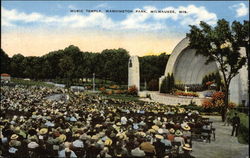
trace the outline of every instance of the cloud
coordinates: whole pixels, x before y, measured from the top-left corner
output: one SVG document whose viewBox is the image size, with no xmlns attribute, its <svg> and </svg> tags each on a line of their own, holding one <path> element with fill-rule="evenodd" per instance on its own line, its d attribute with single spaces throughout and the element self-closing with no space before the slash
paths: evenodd
<svg viewBox="0 0 250 158">
<path fill-rule="evenodd" d="M 15 25 L 11 23 L 14 21 L 22 21 L 27 23 L 28 22 L 35 22 L 41 20 L 43 18 L 44 18 L 42 14 L 38 13 L 35 13 L 27 14 L 23 12 L 18 12 L 18 11 L 14 9 L 10 10 L 8 10 L 2 7 L 1 9 L 2 11 L 2 20 L 5 22 L 1 25 L 6 26 L 13 26 Z"/>
<path fill-rule="evenodd" d="M 247 6 L 243 3 L 241 3 L 228 7 L 231 9 L 232 9 L 236 11 L 236 17 L 242 17 L 248 15 L 249 10 Z"/>
<path fill-rule="evenodd" d="M 102 8 L 106 9 L 110 8 L 108 4 L 106 3 L 102 3 L 98 5 L 94 8 L 98 9 Z"/>
<path fill-rule="evenodd" d="M 10 10 L 6 9 L 2 7 L 2 26 L 8 26 L 6 27 L 15 26 L 15 22 L 20 22 L 27 23 L 34 22 L 39 23 L 39 26 L 43 26 L 41 24 L 60 27 L 81 28 L 96 28 L 100 29 L 129 30 L 141 30 L 146 31 L 168 29 L 173 26 L 169 26 L 169 20 L 175 21 L 177 26 L 179 24 L 184 26 L 193 25 L 199 25 L 200 21 L 204 21 L 212 25 L 216 23 L 217 17 L 215 13 L 209 12 L 206 8 L 202 6 L 198 7 L 194 5 L 189 5 L 185 7 L 181 6 L 176 8 L 175 7 L 157 8 L 153 6 L 145 6 L 141 8 L 135 8 L 132 13 L 128 13 L 123 20 L 115 21 L 110 17 L 106 14 L 102 12 L 96 13 L 97 12 L 89 13 L 72 13 L 67 15 L 61 16 L 49 16 L 39 13 L 35 12 L 31 13 L 25 13 L 14 9 Z M 152 13 L 152 11 L 160 11 L 158 10 L 173 11 L 176 13 Z M 146 13 L 139 13 L 135 10 L 146 10 Z M 98 7 L 103 7 L 107 4 L 103 3 Z M 69 5 L 68 8 L 75 8 L 75 6 Z M 185 11 L 188 13 L 179 13 L 179 11 Z"/>
<path fill-rule="evenodd" d="M 73 5 L 69 5 L 68 8 L 71 9 L 78 9 Z"/>
<path fill-rule="evenodd" d="M 189 5 L 186 7 L 182 6 L 175 8 L 176 7 L 157 8 L 153 6 L 144 6 L 142 9 L 138 8 L 134 9 L 134 12 L 130 14 L 127 16 L 125 20 L 121 21 L 122 28 L 129 29 L 137 29 L 156 30 L 160 29 L 167 28 L 167 21 L 166 20 L 170 19 L 179 23 L 184 26 L 193 25 L 197 25 L 202 21 L 206 22 L 211 25 L 212 25 L 216 24 L 217 20 L 217 15 L 214 13 L 208 11 L 205 7 L 201 6 L 202 7 L 197 7 L 194 5 Z M 137 10 L 146 10 L 147 13 L 136 13 L 135 11 Z M 152 13 L 152 11 L 165 11 L 165 13 Z M 185 11 L 188 13 L 179 13 L 179 11 Z M 146 22 L 149 21 L 151 22 Z"/>
</svg>

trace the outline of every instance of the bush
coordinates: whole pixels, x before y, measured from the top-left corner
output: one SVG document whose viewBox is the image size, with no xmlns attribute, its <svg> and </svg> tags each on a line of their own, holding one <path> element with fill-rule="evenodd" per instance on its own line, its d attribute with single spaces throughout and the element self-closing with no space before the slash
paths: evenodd
<svg viewBox="0 0 250 158">
<path fill-rule="evenodd" d="M 200 112 L 203 112 L 204 110 L 205 109 L 201 106 L 199 106 L 190 104 L 188 105 L 182 105 L 179 107 L 185 108 L 186 110 L 190 109 L 188 110 L 196 110 Z"/>
<path fill-rule="evenodd" d="M 111 89 L 118 89 L 120 87 L 117 85 L 112 85 L 108 87 Z"/>
<path fill-rule="evenodd" d="M 148 90 L 153 91 L 158 91 L 159 87 L 159 83 L 158 80 L 154 79 L 153 79 L 149 81 L 148 86 Z"/>
<path fill-rule="evenodd" d="M 138 88 L 137 90 L 136 86 L 133 86 L 129 87 L 129 88 L 127 92 L 129 95 L 133 95 L 136 96 L 138 92 Z"/>
<path fill-rule="evenodd" d="M 175 93 L 175 95 L 187 96 L 194 97 L 198 97 L 198 94 L 194 92 L 190 92 L 178 91 L 178 89 Z"/>
<path fill-rule="evenodd" d="M 160 93 L 167 93 L 167 78 L 165 77 L 162 82 L 161 85 L 160 89 Z"/>
<path fill-rule="evenodd" d="M 111 95 L 112 95 L 113 91 L 112 90 L 108 90 L 107 92 L 106 90 L 106 94 Z"/>
</svg>

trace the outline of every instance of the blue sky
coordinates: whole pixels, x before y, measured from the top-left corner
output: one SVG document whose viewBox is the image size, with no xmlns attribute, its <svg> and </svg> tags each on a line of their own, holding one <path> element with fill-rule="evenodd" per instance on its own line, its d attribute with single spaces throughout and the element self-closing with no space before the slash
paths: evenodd
<svg viewBox="0 0 250 158">
<path fill-rule="evenodd" d="M 85 51 L 90 51 L 99 52 L 104 49 L 109 48 L 114 48 L 125 47 L 134 55 L 144 55 L 148 53 L 155 53 L 166 52 L 171 53 L 174 47 L 185 35 L 189 30 L 189 25 L 197 25 L 201 20 L 215 26 L 217 20 L 223 18 L 231 22 L 235 20 L 242 22 L 244 20 L 249 20 L 248 11 L 249 6 L 248 1 L 205 1 L 201 2 L 191 1 L 125 1 L 121 2 L 113 1 L 76 1 L 72 2 L 66 1 L 2 1 L 1 13 L 2 29 L 2 45 L 6 52 L 10 55 L 17 53 L 21 53 L 25 55 L 40 55 L 45 54 L 54 49 L 61 49 L 69 44 L 73 44 L 78 46 Z M 148 13 L 106 13 L 107 9 L 123 10 L 125 9 L 132 10 L 139 9 L 146 10 Z M 173 10 L 177 13 L 149 13 L 152 10 Z M 100 9 L 102 13 L 87 13 L 85 9 Z M 72 9 L 82 9 L 83 13 L 73 13 L 69 11 Z M 100 43 L 101 39 L 107 42 L 102 42 L 98 47 L 93 45 L 93 43 Z M 53 36 L 53 41 L 47 44 L 47 38 L 52 39 L 48 36 Z M 31 43 L 29 42 L 31 38 L 35 39 L 33 49 Z M 48 46 L 48 49 L 40 48 L 40 44 Z M 89 45 L 88 41 L 82 37 L 91 38 Z M 178 13 L 179 10 L 186 11 L 187 13 Z M 137 46 L 133 45 L 135 38 Z M 13 45 L 19 46 L 14 49 Z M 15 38 L 14 42 L 9 40 Z M 69 42 L 64 41 L 71 38 Z M 48 45 L 52 42 L 53 46 Z M 144 45 L 148 47 L 141 48 Z M 109 44 L 107 40 L 110 39 Z"/>
</svg>

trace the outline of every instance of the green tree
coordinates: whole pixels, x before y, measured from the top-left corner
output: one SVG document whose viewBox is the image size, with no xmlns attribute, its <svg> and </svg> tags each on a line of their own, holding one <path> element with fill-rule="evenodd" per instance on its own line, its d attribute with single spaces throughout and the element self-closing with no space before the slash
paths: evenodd
<svg viewBox="0 0 250 158">
<path fill-rule="evenodd" d="M 75 66 L 71 57 L 70 56 L 66 56 L 66 55 L 61 59 L 60 60 L 59 66 L 63 77 L 66 78 L 66 87 L 70 87 L 71 86 L 74 73 Z"/>
<path fill-rule="evenodd" d="M 164 73 L 168 59 L 169 59 L 169 55 L 168 55 L 165 53 L 161 53 L 161 54 L 157 56 L 158 55 L 154 55 L 144 56 L 139 58 L 140 68 L 140 75 L 141 81 L 146 81 L 147 83 L 153 79 L 157 79 L 158 80 Z"/>
<path fill-rule="evenodd" d="M 162 81 L 160 89 L 160 93 L 167 93 L 167 78 L 165 77 Z"/>
<path fill-rule="evenodd" d="M 11 62 L 10 66 L 11 70 L 11 75 L 15 77 L 24 77 L 24 73 L 23 72 L 25 71 L 26 65 L 24 65 L 23 60 L 26 58 L 22 55 L 20 54 L 16 54 L 11 58 Z"/>
<path fill-rule="evenodd" d="M 0 58 L 1 66 L 0 64 L 1 70 L 0 68 L 0 73 L 11 73 L 9 72 L 10 70 L 10 59 L 7 54 L 2 50 L 4 49 L 1 49 L 0 54 Z"/>
<path fill-rule="evenodd" d="M 169 82 L 170 86 L 170 92 L 172 92 L 172 91 L 175 87 L 175 81 L 173 73 L 171 73 L 169 81 L 170 83 Z"/>
<path fill-rule="evenodd" d="M 246 62 L 246 57 L 244 57 L 239 53 L 240 47 L 249 47 L 244 43 L 249 43 L 249 36 L 248 32 L 244 29 L 248 27 L 249 22 L 244 21 L 244 24 L 234 21 L 231 26 L 226 20 L 222 19 L 217 21 L 217 26 L 213 27 L 204 22 L 200 22 L 200 28 L 196 26 L 191 26 L 190 25 L 191 29 L 187 36 L 190 40 L 190 45 L 189 43 L 190 48 L 196 49 L 197 54 L 201 54 L 208 57 L 207 62 L 216 61 L 219 67 L 219 71 L 221 72 L 224 84 L 223 90 L 225 93 L 225 105 L 221 113 L 223 122 L 225 119 L 225 114 L 228 107 L 229 99 L 229 86 L 232 79 L 234 77 L 239 73 L 239 71 Z"/>
</svg>

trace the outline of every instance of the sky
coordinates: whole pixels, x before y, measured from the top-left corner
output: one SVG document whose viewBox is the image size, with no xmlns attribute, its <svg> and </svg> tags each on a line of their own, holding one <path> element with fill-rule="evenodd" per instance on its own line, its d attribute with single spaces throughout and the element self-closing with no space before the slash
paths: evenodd
<svg viewBox="0 0 250 158">
<path fill-rule="evenodd" d="M 63 49 L 70 45 L 74 45 L 79 47 L 81 51 L 96 52 L 100 52 L 105 49 L 114 49 L 123 48 L 129 51 L 130 55 L 135 55 L 142 56 L 163 53 L 161 52 L 171 53 L 176 45 L 184 38 L 190 29 L 189 25 L 198 25 L 200 21 L 204 21 L 215 27 L 217 20 L 223 18 L 230 22 L 236 20 L 242 22 L 249 19 L 249 1 L 152 1 L 72 1 L 2 1 L 1 12 L 1 47 L 10 57 L 19 53 L 25 56 L 41 56 L 55 50 Z M 114 9 L 117 12 L 107 12 Z"/>
</svg>

